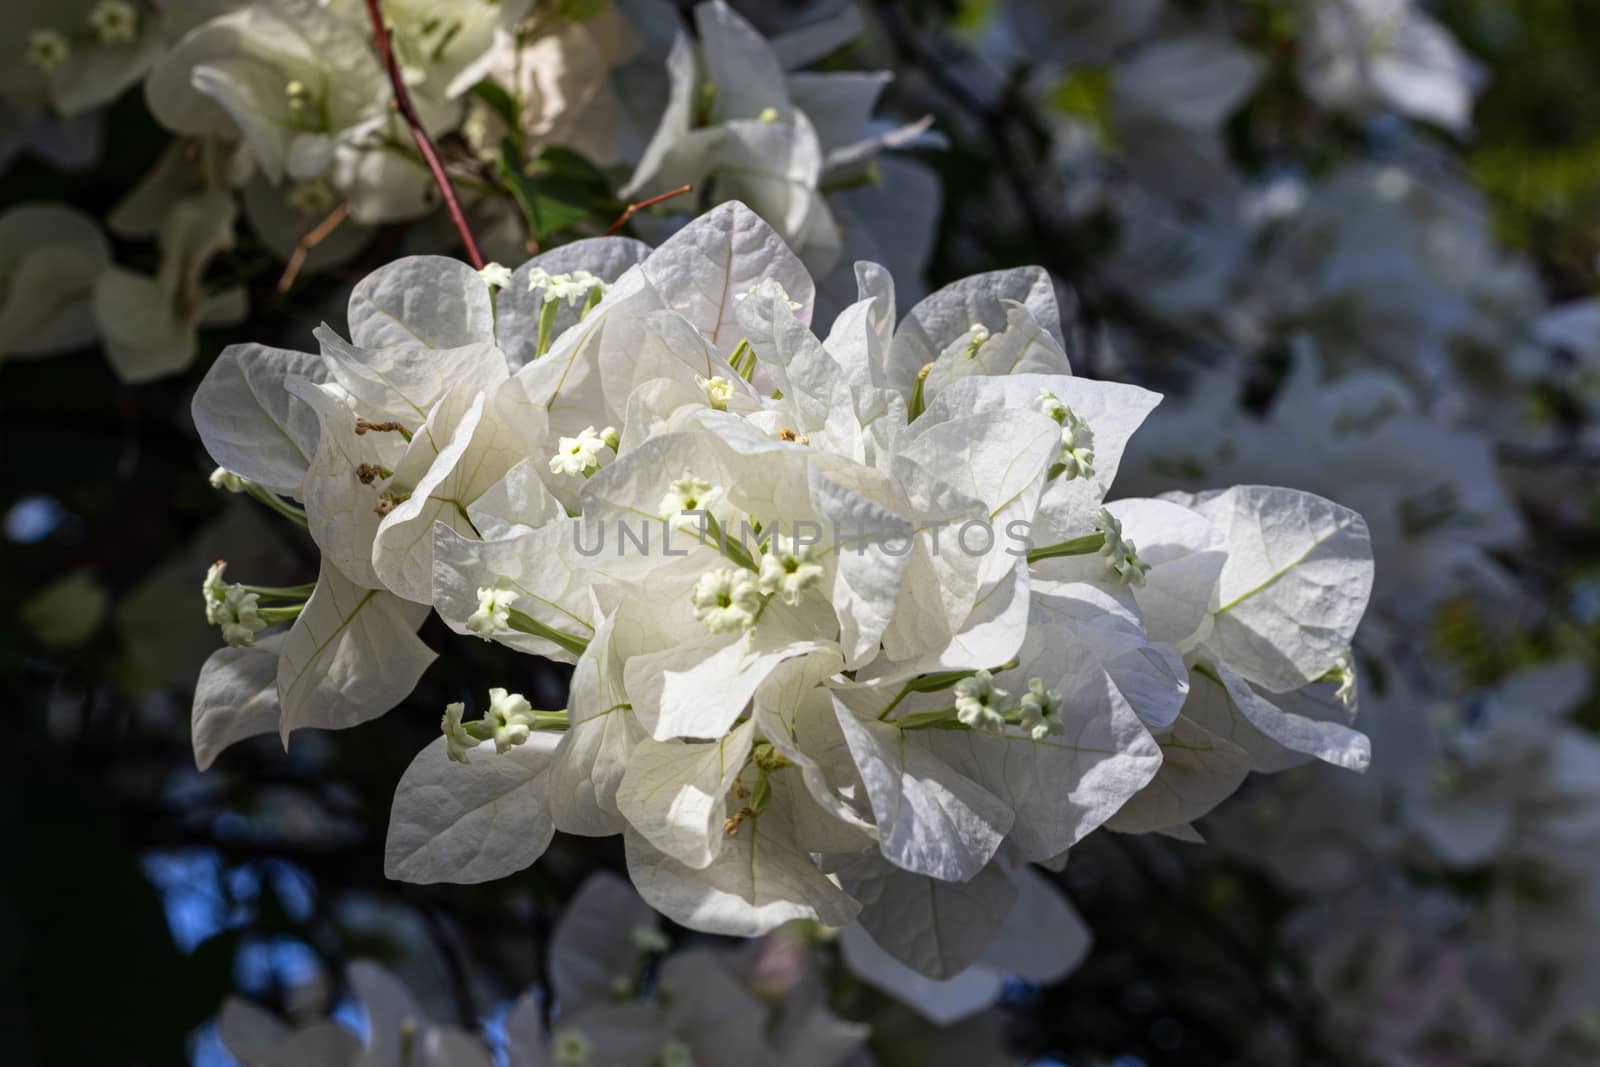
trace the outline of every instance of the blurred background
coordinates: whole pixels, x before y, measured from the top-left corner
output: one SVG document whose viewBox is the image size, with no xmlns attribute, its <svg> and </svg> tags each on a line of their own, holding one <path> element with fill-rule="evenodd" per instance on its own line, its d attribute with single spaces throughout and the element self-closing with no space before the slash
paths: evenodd
<svg viewBox="0 0 1600 1067">
<path fill-rule="evenodd" d="M 1077 373 L 1143 383 L 1168 394 L 1125 460 L 1115 496 L 1258 481 L 1306 488 L 1361 510 L 1373 529 L 1379 576 L 1355 664 L 1375 763 L 1364 777 L 1322 766 L 1253 779 L 1198 826 L 1206 843 L 1095 833 L 1057 877 L 1093 932 L 1093 948 L 1072 975 L 1048 989 L 1010 981 L 997 1005 L 944 1034 L 850 972 L 821 934 L 807 949 L 836 1015 L 869 1023 L 877 1063 L 1579 1065 L 1600 1061 L 1600 703 L 1590 685 L 1600 632 L 1600 5 L 1583 0 L 907 0 L 849 6 L 815 1 L 734 4 L 767 37 L 844 24 L 809 60 L 813 72 L 892 71 L 879 119 L 932 124 L 821 184 L 843 235 L 820 259 L 881 258 L 895 265 L 902 312 L 926 290 L 981 270 L 1040 263 L 1056 277 Z M 365 273 L 403 253 L 460 251 L 427 186 L 372 207 L 364 156 L 311 179 L 284 179 L 239 154 L 246 133 L 199 129 L 161 93 L 198 61 L 189 44 L 219 16 L 283 3 L 132 2 L 133 37 L 105 27 L 104 3 L 6 4 L 0 126 L 0 659 L 6 690 L 0 916 L 8 1063 L 232 1064 L 214 1025 L 223 998 L 240 994 L 290 1018 L 354 1016 L 343 968 L 354 958 L 383 961 L 435 1016 L 476 1030 L 545 973 L 551 928 L 588 872 L 622 867 L 620 842 L 560 837 L 535 868 L 489 886 L 416 887 L 385 880 L 381 849 L 395 780 L 437 729 L 439 709 L 493 676 L 547 708 L 564 703 L 563 672 L 427 623 L 420 635 L 442 655 L 407 702 L 382 720 L 346 732 L 252 739 L 197 772 L 188 717 L 197 670 L 221 640 L 202 612 L 200 581 L 217 558 L 254 582 L 291 585 L 314 577 L 315 547 L 251 498 L 215 491 L 188 410 L 195 387 L 225 345 L 246 341 L 304 349 Z M 502 54 L 429 119 L 491 257 L 506 263 L 608 227 L 659 113 L 666 48 L 693 6 L 656 0 L 507 3 L 519 109 L 506 121 Z M 632 219 L 625 230 L 654 242 L 682 220 L 670 204 Z M 713 175 L 698 185 L 701 202 L 737 195 Z"/>
</svg>

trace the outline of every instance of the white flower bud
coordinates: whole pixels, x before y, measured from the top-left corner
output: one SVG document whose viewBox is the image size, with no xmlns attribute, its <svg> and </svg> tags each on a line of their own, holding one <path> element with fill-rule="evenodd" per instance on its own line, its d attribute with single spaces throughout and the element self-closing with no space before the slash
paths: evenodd
<svg viewBox="0 0 1600 1067">
<path fill-rule="evenodd" d="M 34 30 L 28 37 L 27 62 L 42 72 L 48 74 L 53 72 L 66 62 L 71 53 L 71 46 L 67 37 L 59 31 L 52 28 Z"/>
<path fill-rule="evenodd" d="M 1077 415 L 1048 389 L 1040 389 L 1038 404 L 1040 411 L 1061 425 L 1061 451 L 1057 461 L 1059 468 L 1054 474 L 1070 480 L 1075 478 L 1093 476 L 1093 447 L 1094 435 L 1087 421 Z"/>
<path fill-rule="evenodd" d="M 1095 528 L 1104 534 L 1105 542 L 1099 551 L 1100 555 L 1106 558 L 1109 570 L 1120 578 L 1126 584 L 1140 588 L 1144 585 L 1149 566 L 1138 559 L 1135 544 L 1123 538 L 1121 523 L 1103 507 L 1098 513 Z"/>
<path fill-rule="evenodd" d="M 549 468 L 553 474 L 589 476 L 599 469 L 600 452 L 609 447 L 605 439 L 593 426 L 585 427 L 576 437 L 560 437 L 556 454 L 549 460 Z"/>
<path fill-rule="evenodd" d="M 1356 699 L 1357 678 L 1353 658 L 1349 651 L 1338 657 L 1332 672 L 1339 684 L 1334 696 L 1347 708 L 1354 708 Z"/>
<path fill-rule="evenodd" d="M 468 752 L 478 743 L 466 730 L 463 724 L 465 705 L 459 701 L 446 705 L 445 713 L 441 720 L 441 730 L 447 741 L 447 755 L 450 760 L 464 763 L 469 762 Z"/>
<path fill-rule="evenodd" d="M 294 183 L 285 197 L 286 204 L 300 215 L 309 216 L 324 215 L 332 209 L 336 201 L 335 194 L 330 186 L 319 178 Z"/>
<path fill-rule="evenodd" d="M 588 298 L 591 290 L 600 289 L 602 296 L 609 286 L 602 279 L 585 270 L 576 270 L 568 273 L 553 275 L 542 269 L 536 267 L 529 270 L 529 291 L 542 290 L 546 301 L 565 300 L 571 307 Z"/>
<path fill-rule="evenodd" d="M 1047 691 L 1042 680 L 1035 677 L 1029 681 L 1027 691 L 1022 695 L 1020 705 L 1020 723 L 1035 740 L 1043 740 L 1046 736 L 1062 732 L 1061 709 L 1061 694 L 1056 691 Z"/>
<path fill-rule="evenodd" d="M 716 410 L 727 410 L 728 402 L 734 394 L 734 388 L 732 382 L 720 376 L 707 378 L 696 375 L 696 384 L 705 392 L 709 405 Z"/>
<path fill-rule="evenodd" d="M 209 476 L 210 485 L 216 490 L 242 494 L 245 490 L 244 480 L 237 475 L 219 466 Z"/>
<path fill-rule="evenodd" d="M 747 570 L 724 567 L 702 574 L 690 593 L 696 619 L 705 623 L 709 631 L 715 634 L 735 632 L 751 628 L 762 605 L 760 591 L 754 578 Z"/>
<path fill-rule="evenodd" d="M 254 634 L 267 627 L 268 623 L 259 616 L 259 596 L 247 591 L 242 585 L 225 583 L 222 577 L 226 564 L 219 560 L 209 568 L 202 586 L 207 622 L 219 626 L 225 642 L 234 647 L 247 647 L 253 645 Z"/>
<path fill-rule="evenodd" d="M 670 483 L 668 492 L 663 496 L 658 506 L 662 516 L 670 519 L 680 516 L 684 513 L 707 510 L 710 503 L 720 497 L 721 490 L 713 487 L 710 483 L 696 477 L 691 472 L 685 471 L 682 477 Z M 682 525 L 694 525 L 692 515 Z"/>
<path fill-rule="evenodd" d="M 496 262 L 489 262 L 478 271 L 480 275 L 489 287 L 499 289 L 507 288 L 511 281 L 512 273 L 510 269 Z"/>
<path fill-rule="evenodd" d="M 991 671 L 979 670 L 973 675 L 958 681 L 954 687 L 955 706 L 959 721 L 974 729 L 999 731 L 1006 724 L 999 705 L 1009 693 L 994 686 Z"/>
<path fill-rule="evenodd" d="M 138 11 L 129 0 L 101 0 L 90 12 L 86 20 L 100 41 L 105 44 L 128 43 L 135 39 L 138 26 Z"/>
<path fill-rule="evenodd" d="M 566 1027 L 556 1032 L 552 1037 L 550 1046 L 551 1060 L 559 1067 L 585 1067 L 589 1062 L 592 1050 L 592 1042 L 580 1031 L 574 1028 Z"/>
<path fill-rule="evenodd" d="M 493 738 L 497 752 L 503 753 L 527 740 L 531 733 L 534 723 L 533 711 L 528 701 L 520 694 L 509 693 L 505 688 L 494 688 L 489 690 L 490 706 L 484 717 L 493 730 Z"/>
<path fill-rule="evenodd" d="M 485 640 L 490 640 L 495 635 L 504 633 L 510 629 L 509 615 L 516 596 L 509 591 L 496 587 L 480 587 L 477 592 L 478 608 L 466 621 L 465 626 L 467 630 Z"/>
<path fill-rule="evenodd" d="M 790 310 L 800 310 L 804 305 L 792 300 L 782 286 L 774 279 L 766 278 L 735 296 L 735 302 L 742 302 L 750 296 L 778 299 L 786 303 Z"/>
<path fill-rule="evenodd" d="M 976 357 L 981 347 L 991 339 L 992 335 L 990 330 L 982 324 L 978 324 L 973 327 L 968 336 L 968 341 L 966 353 L 967 358 L 971 359 Z"/>
<path fill-rule="evenodd" d="M 824 568 L 815 561 L 817 546 L 813 544 L 799 545 L 795 539 L 781 534 L 775 534 L 767 551 L 762 557 L 759 566 L 759 587 L 762 593 L 779 596 L 787 605 L 798 606 L 805 591 L 819 584 L 824 576 Z"/>
</svg>

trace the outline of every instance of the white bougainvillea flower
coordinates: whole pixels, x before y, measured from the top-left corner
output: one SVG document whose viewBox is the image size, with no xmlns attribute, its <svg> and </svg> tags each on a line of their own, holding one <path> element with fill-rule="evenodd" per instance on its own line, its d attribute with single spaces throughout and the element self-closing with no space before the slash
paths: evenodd
<svg viewBox="0 0 1600 1067">
<path fill-rule="evenodd" d="M 191 29 L 152 69 L 144 87 L 147 104 L 161 125 L 179 135 L 244 140 L 257 163 L 274 183 L 290 178 L 307 179 L 321 175 L 332 162 L 336 146 L 362 137 L 383 125 L 389 97 L 387 81 L 369 45 L 370 23 L 334 11 L 330 5 L 275 0 L 226 12 Z"/>
<path fill-rule="evenodd" d="M 1273 692 L 1290 692 L 1311 684 L 1336 666 L 1349 647 L 1371 591 L 1373 568 L 1366 524 L 1359 514 L 1324 499 L 1293 489 L 1243 486 L 1182 501 L 1217 528 L 1227 542 L 1228 554 L 1219 575 L 1208 648 L 1246 679 Z"/>
<path fill-rule="evenodd" d="M 965 885 L 933 882 L 869 859 L 840 869 L 840 879 L 864 904 L 860 922 L 842 932 L 842 958 L 857 976 L 906 1003 L 937 1025 L 947 1026 L 979 1013 L 999 1000 L 1007 975 L 1031 982 L 1050 984 L 1070 973 L 1087 954 L 1092 940 L 1088 929 L 1068 900 L 1041 875 L 1027 868 L 1006 871 L 993 863 Z"/>
<path fill-rule="evenodd" d="M 548 942 L 546 986 L 528 989 L 510 1005 L 499 1025 L 498 1053 L 493 1053 L 480 1035 L 432 1021 L 399 978 L 373 962 L 355 960 L 345 971 L 363 1025 L 358 1036 L 344 1017 L 291 1026 L 246 1001 L 229 997 L 218 1014 L 216 1027 L 224 1048 L 243 1063 L 306 1067 L 351 1067 L 356 1063 L 434 1067 L 486 1067 L 500 1061 L 515 1067 L 581 1067 L 585 1064 L 658 1064 L 664 1067 L 734 1067 L 739 1064 L 779 1063 L 805 1067 L 843 1067 L 866 1042 L 870 1028 L 838 1018 L 828 1008 L 819 972 L 821 961 L 796 938 L 773 938 L 746 952 L 700 947 L 675 950 L 657 916 L 625 880 L 603 871 L 589 875 L 561 912 Z"/>
<path fill-rule="evenodd" d="M 881 149 L 916 143 L 930 124 L 926 121 L 902 127 L 872 121 L 871 111 L 889 76 L 792 73 L 775 46 L 722 0 L 712 0 L 693 9 L 699 49 L 684 34 L 678 37 L 666 62 L 670 85 L 667 107 L 653 136 L 620 196 L 641 199 L 687 184 L 708 192 L 716 200 L 739 199 L 753 207 L 817 272 L 826 273 L 839 261 L 844 237 L 823 189 L 825 182 L 861 172 Z M 857 25 L 852 15 L 840 14 L 840 24 Z"/>
<path fill-rule="evenodd" d="M 1173 500 L 1104 501 L 1126 445 L 1158 398 L 1143 389 L 1071 377 L 1048 275 L 1025 269 L 970 278 L 923 300 L 897 329 L 892 284 L 878 267 L 860 265 L 857 298 L 820 338 L 810 326 L 817 288 L 777 233 L 740 203 L 697 219 L 652 253 L 632 242 L 584 241 L 518 269 L 493 301 L 480 273 L 437 256 L 402 259 L 355 286 L 347 340 L 322 327 L 320 356 L 251 347 L 228 350 L 195 399 L 201 436 L 244 491 L 294 518 L 293 496 L 324 558 L 319 584 L 280 643 L 275 693 L 243 648 L 213 657 L 195 719 L 206 754 L 249 731 L 354 725 L 393 706 L 431 658 L 412 633 L 430 606 L 457 634 L 576 665 L 566 709 L 542 710 L 498 688 L 480 717 L 456 703 L 396 789 L 385 863 L 394 878 L 480 882 L 534 863 L 557 831 L 623 838 L 630 877 L 646 904 L 692 930 L 751 937 L 796 919 L 865 929 L 890 958 L 960 988 L 948 995 L 957 1015 L 991 998 L 999 966 L 1045 979 L 1072 965 L 1077 948 L 1038 942 L 1047 958 L 1015 955 L 1018 888 L 1103 824 L 1183 835 L 1251 769 L 1275 770 L 1312 756 L 1359 768 L 1367 745 L 1335 696 L 1372 578 L 1365 528 L 1354 513 L 1303 493 L 1247 487 Z M 670 1017 L 627 1030 L 676 1055 L 700 1055 L 685 1022 Z M 575 1015 L 558 1020 L 556 1047 L 595 1054 L 612 1038 Z M 983 913 L 952 931 L 905 905 L 931 897 Z M 249 703 L 233 729 L 226 709 Z"/>
<path fill-rule="evenodd" d="M 1309 9 L 1307 31 L 1300 36 L 1300 77 L 1308 93 L 1323 106 L 1360 115 L 1387 108 L 1462 134 L 1470 127 L 1473 100 L 1485 80 L 1483 68 L 1466 54 L 1449 32 L 1411 0 L 1321 0 Z"/>
<path fill-rule="evenodd" d="M 60 3 L 20 0 L 6 10 L 11 26 L 4 48 L 7 54 L 4 74 L 0 74 L 0 98 L 27 114 L 47 110 L 61 116 L 78 116 L 109 104 L 143 77 L 164 46 L 165 10 L 137 6 L 129 0 L 64 0 Z"/>
<path fill-rule="evenodd" d="M 229 996 L 223 1003 L 216 1019 L 217 1037 L 229 1055 L 243 1063 L 282 1064 L 296 1063 L 308 1067 L 349 1067 L 362 1052 L 361 1040 L 356 1034 L 333 1020 L 320 1020 L 298 1027 L 291 1026 L 248 1001 Z"/>
<path fill-rule="evenodd" d="M 110 243 L 89 217 L 64 205 L 29 203 L 13 206 L 0 215 L 0 360 L 49 355 L 87 345 L 97 336 L 90 306 L 95 287 L 110 265 Z"/>
<path fill-rule="evenodd" d="M 247 311 L 244 289 L 236 287 L 216 292 L 208 291 L 203 278 L 212 257 L 233 247 L 236 209 L 230 195 L 216 190 L 179 201 L 160 227 L 161 266 L 154 278 L 118 268 L 108 269 L 96 282 L 92 308 L 111 363 L 123 380 L 139 383 L 179 372 L 188 367 L 198 353 L 198 332 L 201 327 L 227 325 L 241 320 Z"/>
</svg>

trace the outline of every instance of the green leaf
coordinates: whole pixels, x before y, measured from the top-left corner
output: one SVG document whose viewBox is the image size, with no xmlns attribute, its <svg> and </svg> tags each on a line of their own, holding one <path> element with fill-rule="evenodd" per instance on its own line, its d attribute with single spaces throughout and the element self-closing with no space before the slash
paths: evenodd
<svg viewBox="0 0 1600 1067">
<path fill-rule="evenodd" d="M 604 176 L 580 155 L 565 149 L 546 148 L 530 169 L 519 166 L 521 155 L 514 138 L 503 139 L 498 171 L 511 189 L 534 238 L 540 240 L 584 220 L 603 216 L 614 201 Z"/>
<path fill-rule="evenodd" d="M 519 110 L 518 101 L 508 90 L 492 79 L 486 78 L 477 83 L 469 90 L 470 94 L 485 104 L 512 131 L 520 131 Z"/>
<path fill-rule="evenodd" d="M 601 12 L 610 4 L 612 0 L 556 0 L 556 9 L 562 17 L 574 21 L 582 21 L 593 17 Z"/>
</svg>

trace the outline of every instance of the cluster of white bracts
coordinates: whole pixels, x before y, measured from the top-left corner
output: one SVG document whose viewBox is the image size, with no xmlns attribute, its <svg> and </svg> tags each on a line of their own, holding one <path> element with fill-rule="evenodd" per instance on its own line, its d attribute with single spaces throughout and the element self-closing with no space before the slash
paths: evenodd
<svg viewBox="0 0 1600 1067">
<path fill-rule="evenodd" d="M 216 462 L 260 487 L 300 499 L 324 560 L 317 590 L 286 634 L 215 654 L 196 694 L 195 743 L 201 765 L 241 735 L 361 723 L 402 700 L 432 657 L 413 632 L 431 606 L 456 632 L 576 665 L 566 714 L 536 711 L 499 693 L 483 726 L 453 714 L 398 784 L 387 847 L 390 875 L 413 881 L 480 881 L 505 876 L 538 859 L 554 833 L 624 835 L 633 882 L 652 907 L 695 930 L 754 936 L 797 917 L 846 928 L 859 958 L 878 953 L 937 979 L 980 965 L 1049 978 L 1082 946 L 1063 944 L 1062 904 L 1026 867 L 1057 863 L 1094 828 L 1182 834 L 1254 769 L 1270 772 L 1313 757 L 1362 769 L 1369 749 L 1336 696 L 1373 577 L 1366 528 L 1357 514 L 1300 491 L 1255 487 L 1105 504 L 1127 440 L 1160 398 L 1140 388 L 1071 377 L 1048 276 L 1024 269 L 967 278 L 920 302 L 897 326 L 891 278 L 873 264 L 858 264 L 860 296 L 821 339 L 809 328 L 814 283 L 774 230 L 737 202 L 703 216 L 655 251 L 620 238 L 580 242 L 527 263 L 495 297 L 477 273 L 447 258 L 402 259 L 359 283 L 350 301 L 349 342 L 324 326 L 317 355 L 240 345 L 225 352 L 195 397 L 195 420 Z M 598 279 L 592 299 L 547 301 L 552 280 L 583 269 Z M 795 537 L 739 544 L 743 528 Z"/>
<path fill-rule="evenodd" d="M 148 111 L 173 140 L 156 165 L 108 216 L 109 228 L 121 238 L 156 242 L 162 262 L 154 276 L 118 267 L 95 221 L 65 205 L 26 203 L 0 215 L 0 359 L 66 351 L 100 337 L 119 376 L 136 383 L 185 370 L 197 355 L 200 328 L 234 324 L 247 313 L 244 288 L 207 279 L 209 261 L 232 248 L 241 213 L 266 249 L 316 272 L 356 255 L 379 226 L 417 222 L 438 209 L 439 194 L 398 113 L 363 0 L 254 0 L 153 11 L 127 0 L 33 4 L 21 16 L 10 73 L 0 73 L 0 112 L 78 114 L 141 81 Z M 908 276 L 920 273 L 931 244 L 939 193 L 930 171 L 906 161 L 877 161 L 882 150 L 920 142 L 928 121 L 903 126 L 871 116 L 888 73 L 801 71 L 859 35 L 863 23 L 852 7 L 769 40 L 721 0 L 694 9 L 693 38 L 668 0 L 628 0 L 570 13 L 520 0 L 390 0 L 382 6 L 398 62 L 423 126 L 436 139 L 456 132 L 491 171 L 500 164 L 507 136 L 526 138 L 527 161 L 552 144 L 586 153 L 624 199 L 641 199 L 687 183 L 697 191 L 684 205 L 744 199 L 770 222 L 833 289 L 850 289 L 849 262 L 859 257 L 888 261 Z M 510 190 L 459 180 L 459 191 L 486 249 L 522 249 L 526 240 Z M 506 116 L 470 90 L 482 82 L 505 94 L 522 128 L 508 129 Z M 660 236 L 681 220 L 645 214 L 634 223 Z M 331 217 L 340 220 L 309 252 L 296 244 Z M 116 36 L 106 40 L 89 29 L 104 22 Z"/>
<path fill-rule="evenodd" d="M 548 954 L 549 988 L 528 990 L 511 1005 L 498 1029 L 503 1059 L 478 1035 L 460 1027 L 431 1020 L 402 981 L 372 961 L 355 961 L 346 970 L 346 978 L 367 1021 L 362 1036 L 331 1018 L 292 1027 L 245 1000 L 229 998 L 218 1013 L 217 1032 L 223 1045 L 240 1063 L 277 1067 L 359 1067 L 376 1064 L 410 1067 L 487 1067 L 500 1062 L 516 1067 L 746 1067 L 751 1064 L 778 1064 L 784 1067 L 830 1067 L 854 1060 L 868 1036 L 868 1027 L 833 1016 L 804 944 L 779 937 L 733 951 L 700 947 L 674 951 L 657 918 L 624 881 L 602 872 L 585 881 L 553 929 Z M 555 1019 L 545 1023 L 553 1003 Z"/>
</svg>

